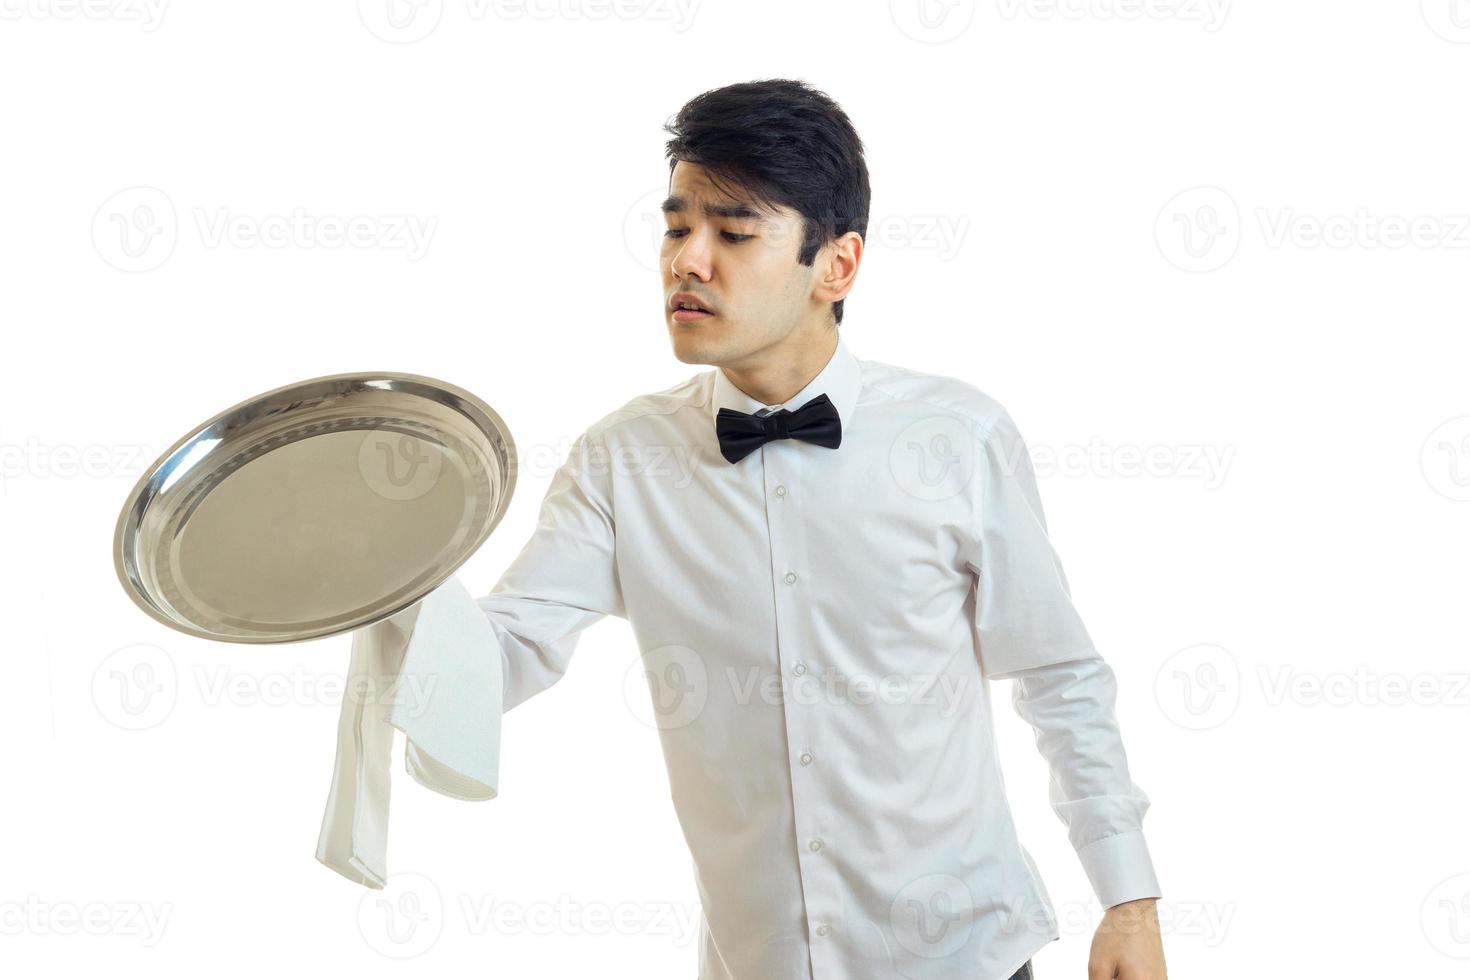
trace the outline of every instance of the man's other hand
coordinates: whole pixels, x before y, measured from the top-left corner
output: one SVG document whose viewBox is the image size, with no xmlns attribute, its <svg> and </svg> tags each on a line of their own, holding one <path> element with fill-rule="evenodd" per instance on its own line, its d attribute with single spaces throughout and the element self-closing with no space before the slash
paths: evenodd
<svg viewBox="0 0 1470 980">
<path fill-rule="evenodd" d="M 1155 898 L 1146 898 L 1119 904 L 1107 909 L 1094 937 L 1088 963 L 1088 980 L 1166 980 L 1166 971 Z"/>
</svg>

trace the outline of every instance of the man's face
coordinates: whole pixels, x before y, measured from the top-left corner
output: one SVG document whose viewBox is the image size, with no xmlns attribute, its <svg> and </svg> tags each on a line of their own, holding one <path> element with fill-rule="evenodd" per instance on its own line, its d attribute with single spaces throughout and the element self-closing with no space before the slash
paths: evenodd
<svg viewBox="0 0 1470 980">
<path fill-rule="evenodd" d="M 664 312 L 676 358 L 685 363 L 725 365 L 782 340 L 799 328 L 816 328 L 830 319 L 830 301 L 819 302 L 812 295 L 822 257 L 811 267 L 798 264 L 803 228 L 801 215 L 790 208 L 764 209 L 750 201 L 721 194 L 701 167 L 678 161 L 671 176 L 669 199 L 664 202 L 665 231 L 661 247 Z M 680 292 L 690 294 L 714 315 L 681 314 L 669 303 Z"/>
</svg>

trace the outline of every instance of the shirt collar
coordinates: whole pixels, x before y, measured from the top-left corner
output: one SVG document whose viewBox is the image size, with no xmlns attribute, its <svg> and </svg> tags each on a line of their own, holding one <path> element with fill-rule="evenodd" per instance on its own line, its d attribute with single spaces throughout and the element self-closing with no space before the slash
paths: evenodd
<svg viewBox="0 0 1470 980">
<path fill-rule="evenodd" d="M 836 349 L 823 369 L 801 390 L 783 403 L 767 405 L 751 397 L 732 383 L 721 368 L 714 371 L 714 384 L 710 404 L 711 419 L 717 418 L 719 410 L 726 407 L 752 415 L 762 408 L 771 408 L 774 412 L 786 407 L 794 411 L 812 399 L 825 393 L 836 408 L 845 434 L 849 430 L 861 383 L 861 371 L 859 361 L 850 353 L 839 331 Z"/>
</svg>

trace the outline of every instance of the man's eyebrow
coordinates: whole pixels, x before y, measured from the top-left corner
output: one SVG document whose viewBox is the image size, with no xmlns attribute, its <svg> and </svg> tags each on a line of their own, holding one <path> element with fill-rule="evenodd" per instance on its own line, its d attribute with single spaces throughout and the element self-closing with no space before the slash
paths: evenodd
<svg viewBox="0 0 1470 980">
<path fill-rule="evenodd" d="M 751 219 L 763 219 L 767 216 L 765 212 L 746 202 L 736 202 L 727 204 L 706 203 L 700 208 L 707 217 L 717 217 Z M 661 205 L 661 211 L 666 214 L 684 212 L 688 206 L 687 200 L 679 195 L 672 195 L 664 200 Z"/>
</svg>

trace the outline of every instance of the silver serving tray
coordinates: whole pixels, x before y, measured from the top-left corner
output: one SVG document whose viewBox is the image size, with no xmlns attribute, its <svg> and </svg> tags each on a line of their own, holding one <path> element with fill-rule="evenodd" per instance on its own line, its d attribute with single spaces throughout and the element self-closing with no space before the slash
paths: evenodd
<svg viewBox="0 0 1470 980">
<path fill-rule="evenodd" d="M 403 611 L 449 578 L 487 538 L 507 509 L 516 481 L 516 449 L 506 425 L 485 402 L 460 387 L 419 375 L 380 372 L 328 375 L 277 388 L 224 410 L 180 439 L 142 475 L 119 514 L 114 537 L 115 568 L 133 602 L 155 619 L 186 634 L 235 643 L 278 643 L 313 639 L 357 629 Z"/>
</svg>

